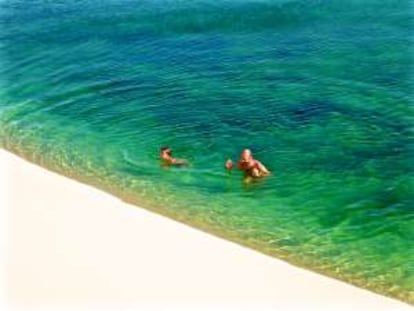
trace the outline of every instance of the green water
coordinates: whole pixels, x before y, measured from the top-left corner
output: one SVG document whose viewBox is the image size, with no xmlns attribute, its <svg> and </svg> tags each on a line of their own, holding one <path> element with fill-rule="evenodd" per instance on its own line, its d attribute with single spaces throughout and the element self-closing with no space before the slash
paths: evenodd
<svg viewBox="0 0 414 311">
<path fill-rule="evenodd" d="M 175 1 L 169 0 L 147 1 L 10 1 L 0 1 L 0 145 L 38 164 L 110 192 L 124 199 L 204 230 L 290 262 L 410 303 L 414 304 L 414 210 L 413 199 L 412 20 L 409 0 L 333 1 Z M 246 185 L 240 172 L 225 173 L 223 163 L 229 157 L 237 159 L 242 149 L 248 147 L 273 173 L 272 177 Z M 191 167 L 160 169 L 157 149 L 164 145 L 172 146 L 176 155 L 191 160 Z"/>
</svg>

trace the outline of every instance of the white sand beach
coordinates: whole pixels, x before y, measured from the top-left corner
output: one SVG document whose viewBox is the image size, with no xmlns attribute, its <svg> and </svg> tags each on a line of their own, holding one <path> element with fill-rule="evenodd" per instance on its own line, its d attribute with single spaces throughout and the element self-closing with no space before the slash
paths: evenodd
<svg viewBox="0 0 414 311">
<path fill-rule="evenodd" d="M 409 305 L 291 265 L 279 260 L 205 233 L 138 207 L 130 205 L 108 194 L 30 163 L 0 148 L 2 184 L 8 214 L 7 231 L 5 304 L 9 308 L 42 309 L 48 307 L 58 309 L 108 308 L 116 310 L 132 308 L 143 310 L 363 310 L 414 310 Z"/>
</svg>

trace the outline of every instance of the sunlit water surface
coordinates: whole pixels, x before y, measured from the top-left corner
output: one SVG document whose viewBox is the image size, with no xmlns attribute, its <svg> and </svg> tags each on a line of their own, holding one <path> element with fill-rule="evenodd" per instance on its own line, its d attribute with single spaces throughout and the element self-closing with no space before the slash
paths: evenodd
<svg viewBox="0 0 414 311">
<path fill-rule="evenodd" d="M 414 304 L 414 235 L 412 114 L 412 58 L 410 42 L 413 29 L 409 1 L 388 0 L 366 1 L 251 1 L 245 0 L 223 1 L 96 1 L 24 1 L 0 1 L 0 137 L 2 146 L 41 165 L 113 193 L 124 199 L 207 231 L 293 263 Z M 240 171 L 227 174 L 222 167 L 228 156 L 236 160 L 244 147 L 251 148 L 256 155 L 274 174 L 265 180 L 244 185 Z M 161 169 L 158 160 L 158 147 L 170 145 L 177 156 L 190 159 L 191 167 Z"/>
</svg>

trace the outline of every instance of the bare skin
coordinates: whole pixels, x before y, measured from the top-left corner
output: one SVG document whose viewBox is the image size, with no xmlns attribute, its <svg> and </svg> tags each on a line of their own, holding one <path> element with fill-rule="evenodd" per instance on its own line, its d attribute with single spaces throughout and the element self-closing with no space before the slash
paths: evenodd
<svg viewBox="0 0 414 311">
<path fill-rule="evenodd" d="M 269 170 L 258 160 L 254 159 L 250 150 L 248 149 L 244 149 L 241 155 L 240 159 L 238 163 L 238 168 L 246 173 L 247 176 L 254 178 L 259 178 L 267 176 L 271 174 Z"/>
<path fill-rule="evenodd" d="M 225 168 L 228 170 L 231 170 L 233 167 L 233 163 L 231 159 L 228 159 L 225 164 Z"/>
<path fill-rule="evenodd" d="M 184 165 L 188 165 L 188 161 L 184 159 L 178 159 L 173 157 L 172 154 L 172 149 L 170 148 L 161 148 L 160 153 L 160 158 L 162 161 L 163 166 L 166 167 L 173 165 L 181 166 Z"/>
</svg>

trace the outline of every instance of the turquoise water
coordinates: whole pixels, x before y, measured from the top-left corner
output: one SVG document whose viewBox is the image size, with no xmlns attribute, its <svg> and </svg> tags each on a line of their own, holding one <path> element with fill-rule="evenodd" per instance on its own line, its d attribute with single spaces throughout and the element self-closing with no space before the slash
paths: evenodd
<svg viewBox="0 0 414 311">
<path fill-rule="evenodd" d="M 110 192 L 124 199 L 204 230 L 298 265 L 413 304 L 414 290 L 413 120 L 412 101 L 412 19 L 409 1 L 388 0 L 346 1 L 250 1 L 246 0 L 192 1 L 155 0 L 151 1 L 23 1 L 0 1 L 0 145 L 43 166 Z M 247 147 L 275 174 L 266 179 L 248 184 L 243 183 L 241 172 L 226 173 L 222 166 L 228 157 L 237 159 L 242 149 Z M 160 169 L 157 149 L 164 144 L 173 147 L 176 156 L 190 159 L 191 167 Z"/>
</svg>

